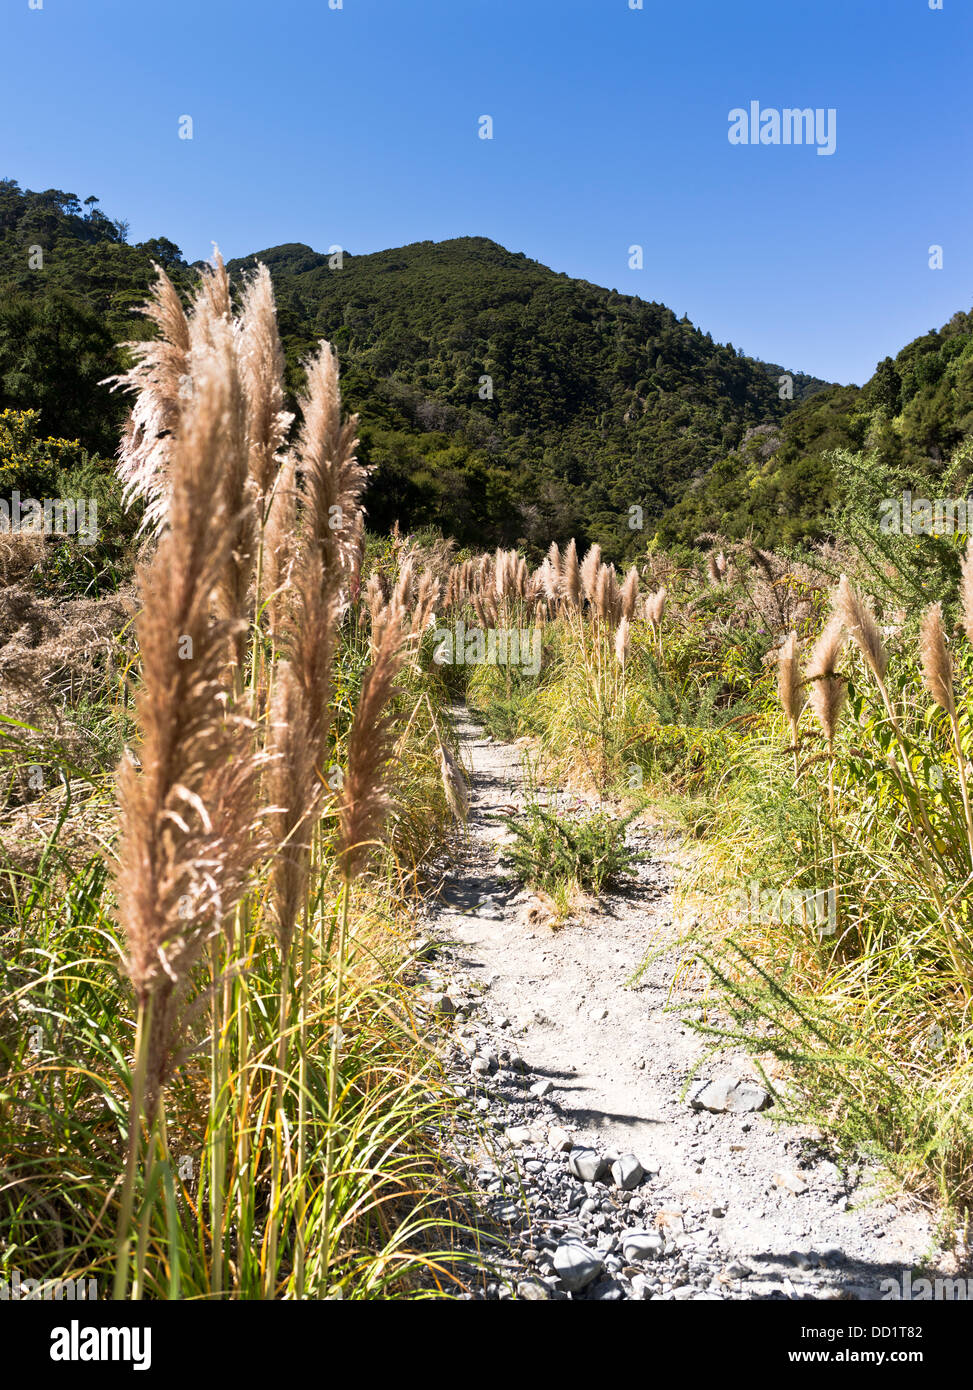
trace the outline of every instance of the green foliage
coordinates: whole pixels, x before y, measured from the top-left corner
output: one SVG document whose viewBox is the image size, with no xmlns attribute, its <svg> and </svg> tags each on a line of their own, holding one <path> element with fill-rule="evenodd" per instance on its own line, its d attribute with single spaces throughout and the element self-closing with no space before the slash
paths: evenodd
<svg viewBox="0 0 973 1390">
<path fill-rule="evenodd" d="M 133 543 L 139 520 L 139 509 L 125 509 L 112 462 L 89 453 L 76 439 L 42 438 L 38 411 L 0 410 L 0 493 L 8 503 L 15 491 L 23 501 L 52 499 L 85 503 L 87 521 L 92 529 L 87 537 L 80 533 L 49 536 L 45 544 L 45 555 L 33 573 L 34 589 L 46 594 L 95 596 L 115 589 L 131 576 Z"/>
<path fill-rule="evenodd" d="M 13 180 L 0 178 L 0 406 L 41 411 L 43 428 L 48 435 L 77 439 L 88 451 L 112 456 L 127 409 L 125 398 L 100 384 L 124 365 L 118 343 L 147 336 L 147 322 L 134 311 L 144 300 L 154 275 L 152 261 L 161 262 L 180 287 L 189 284 L 189 271 L 175 245 L 162 237 L 136 246 L 128 245 L 126 224 L 108 218 L 90 197 L 82 205 L 76 196 L 53 188 L 39 193 L 21 189 Z"/>
<path fill-rule="evenodd" d="M 523 814 L 506 818 L 505 822 L 514 837 L 505 852 L 517 876 L 526 884 L 554 894 L 565 885 L 574 885 L 582 891 L 596 894 L 632 873 L 639 856 L 625 846 L 625 830 L 632 816 L 620 819 L 602 811 L 587 814 L 575 819 L 559 815 L 534 801 L 527 806 Z"/>
<path fill-rule="evenodd" d="M 866 505 L 876 519 L 879 500 L 896 494 L 874 489 L 879 477 L 921 494 L 924 485 L 936 490 L 926 496 L 963 495 L 947 489 L 965 485 L 969 476 L 969 458 L 960 477 L 949 464 L 973 431 L 973 314 L 957 313 L 945 326 L 911 342 L 894 358 L 884 358 L 865 387 L 832 387 L 799 404 L 777 427 L 749 432 L 741 447 L 715 465 L 706 477 L 695 480 L 662 523 L 658 533 L 663 542 L 691 544 L 700 533 L 716 532 L 729 537 L 749 536 L 759 545 L 780 549 L 801 546 L 842 533 L 842 512 Z"/>
</svg>

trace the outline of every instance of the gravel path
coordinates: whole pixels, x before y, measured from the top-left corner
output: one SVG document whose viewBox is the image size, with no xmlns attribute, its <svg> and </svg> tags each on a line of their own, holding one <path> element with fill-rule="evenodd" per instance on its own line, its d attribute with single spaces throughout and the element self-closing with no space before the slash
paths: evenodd
<svg viewBox="0 0 973 1390">
<path fill-rule="evenodd" d="M 634 984 L 633 974 L 649 954 L 673 940 L 671 848 L 657 829 L 632 833 L 645 857 L 636 884 L 623 895 L 606 896 L 580 920 L 552 932 L 536 900 L 505 877 L 498 862 L 505 833 L 501 816 L 524 802 L 519 748 L 487 740 L 462 709 L 453 714 L 471 781 L 469 836 L 422 925 L 433 951 L 421 981 L 426 1007 L 440 1019 L 448 1073 L 469 1100 L 469 1117 L 458 1138 L 461 1160 L 480 1195 L 483 1235 L 498 1238 L 490 1274 L 474 1282 L 471 1297 L 547 1299 L 880 1299 L 890 1294 L 881 1284 L 924 1266 L 927 1275 L 956 1273 L 955 1258 L 941 1251 L 931 1214 L 860 1165 L 840 1168 L 814 1135 L 773 1123 L 773 1109 L 754 1109 L 767 1099 L 745 1057 L 728 1052 L 706 1063 L 684 1099 L 680 1093 L 707 1047 L 684 1021 L 700 1008 L 692 981 L 673 981 L 677 952 L 662 953 Z"/>
</svg>

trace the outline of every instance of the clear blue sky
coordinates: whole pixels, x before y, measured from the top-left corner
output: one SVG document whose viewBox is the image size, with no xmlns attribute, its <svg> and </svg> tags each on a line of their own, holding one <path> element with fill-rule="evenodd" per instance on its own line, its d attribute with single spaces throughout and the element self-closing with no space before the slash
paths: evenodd
<svg viewBox="0 0 973 1390">
<path fill-rule="evenodd" d="M 830 379 L 863 381 L 879 358 L 973 304 L 973 3 L 947 0 L 934 12 L 926 0 L 646 0 L 640 12 L 623 0 L 343 0 L 342 10 L 318 0 L 49 0 L 37 11 L 24 0 L 0 0 L 0 173 L 27 186 L 98 195 L 105 213 L 130 221 L 132 240 L 167 235 L 192 259 L 207 257 L 215 240 L 228 257 L 288 241 L 366 252 L 417 240 L 483 234 L 571 275 L 659 301 L 751 354 Z M 765 107 L 837 108 L 837 151 L 829 158 L 808 147 L 735 147 L 728 142 L 728 112 L 755 99 Z M 479 140 L 476 120 L 487 113 L 495 120 L 495 139 Z M 628 269 L 628 247 L 644 246 L 644 270 Z M 943 245 L 944 269 L 928 269 L 929 245 Z M 177 138 L 182 115 L 194 118 L 193 141 Z"/>
</svg>

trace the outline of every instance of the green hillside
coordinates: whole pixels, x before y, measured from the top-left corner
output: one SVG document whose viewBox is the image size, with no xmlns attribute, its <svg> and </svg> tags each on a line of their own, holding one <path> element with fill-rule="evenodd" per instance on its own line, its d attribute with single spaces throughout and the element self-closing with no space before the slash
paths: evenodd
<svg viewBox="0 0 973 1390">
<path fill-rule="evenodd" d="M 732 345 L 720 345 L 665 307 L 569 278 L 483 238 L 463 238 L 359 256 L 345 255 L 340 269 L 306 245 L 294 244 L 269 249 L 230 265 L 238 273 L 258 258 L 269 264 L 275 280 L 292 390 L 300 388 L 300 359 L 320 336 L 334 340 L 342 358 L 346 401 L 363 415 L 363 457 L 376 468 L 367 499 L 372 525 L 380 529 L 398 519 L 405 529 L 433 523 L 463 541 L 548 543 L 553 536 L 600 540 L 613 553 L 639 545 L 692 477 L 715 466 L 756 426 L 783 421 L 799 401 L 824 384 L 795 374 L 793 401 L 779 399 L 780 367 L 743 357 Z M 125 224 L 106 217 L 96 202 L 56 190 L 29 193 L 9 180 L 0 183 L 0 407 L 40 410 L 42 430 L 107 455 L 113 448 L 126 404 L 98 383 L 122 364 L 117 342 L 145 331 L 133 308 L 143 299 L 158 259 L 181 287 L 192 277 L 176 245 L 162 238 L 131 246 Z M 644 509 L 645 531 L 632 533 L 626 523 L 632 505 Z"/>
<path fill-rule="evenodd" d="M 346 396 L 364 414 L 366 456 L 377 468 L 368 503 L 375 524 L 435 522 L 462 539 L 522 540 L 545 546 L 552 536 L 596 539 L 615 553 L 644 539 L 628 529 L 629 507 L 642 506 L 647 531 L 697 472 L 709 470 L 759 424 L 783 421 L 795 404 L 825 384 L 795 373 L 792 401 L 780 399 L 778 380 L 784 369 L 741 356 L 731 345 L 720 345 L 665 307 L 569 278 L 484 238 L 462 238 L 440 243 L 425 242 L 365 256 L 344 255 L 340 268 L 302 244 L 267 249 L 232 265 L 240 270 L 260 258 L 272 269 L 292 361 L 321 335 L 335 342 L 342 358 Z"/>
<path fill-rule="evenodd" d="M 793 399 L 781 399 L 782 367 L 745 357 L 731 344 L 720 344 L 666 307 L 567 277 L 484 238 L 468 237 L 337 259 L 299 243 L 270 248 L 229 264 L 237 279 L 258 259 L 270 266 L 277 292 L 292 395 L 301 387 L 301 359 L 321 336 L 334 341 L 342 359 L 345 400 L 362 416 L 362 456 L 374 469 L 366 503 L 373 528 L 436 526 L 464 543 L 545 546 L 553 539 L 597 540 L 617 559 L 641 549 L 648 536 L 686 545 L 711 530 L 769 545 L 797 545 L 827 536 L 843 498 L 831 451 L 869 452 L 889 479 L 937 479 L 973 426 L 973 316 L 963 312 L 884 361 L 865 388 L 842 387 L 792 372 Z M 132 246 L 126 225 L 103 214 L 96 200 L 53 190 L 30 192 L 0 180 L 0 409 L 38 410 L 43 435 L 74 440 L 101 457 L 113 453 L 127 403 L 100 383 L 124 363 L 118 343 L 147 331 L 135 308 L 144 298 L 157 261 L 184 290 L 194 275 L 176 245 L 162 237 Z M 641 508 L 642 529 L 629 529 L 631 508 Z"/>
</svg>

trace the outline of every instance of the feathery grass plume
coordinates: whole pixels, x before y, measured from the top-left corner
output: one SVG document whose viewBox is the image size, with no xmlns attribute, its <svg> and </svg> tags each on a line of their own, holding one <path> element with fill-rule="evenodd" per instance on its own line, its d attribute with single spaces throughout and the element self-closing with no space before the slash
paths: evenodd
<svg viewBox="0 0 973 1390">
<path fill-rule="evenodd" d="M 667 589 L 663 585 L 661 588 L 646 595 L 644 609 L 647 621 L 656 626 L 660 624 L 665 611 L 667 596 Z"/>
<path fill-rule="evenodd" d="M 561 553 L 556 542 L 552 542 L 548 550 L 546 560 L 555 585 L 554 592 L 548 596 L 552 598 L 556 597 L 558 589 L 563 577 Z"/>
<path fill-rule="evenodd" d="M 618 583 L 617 574 L 614 564 L 608 566 L 609 576 L 607 586 L 607 596 L 610 612 L 610 619 L 613 626 L 619 623 L 623 615 L 621 590 Z"/>
<path fill-rule="evenodd" d="M 550 559 L 546 558 L 537 572 L 541 582 L 543 592 L 550 604 L 555 603 L 559 594 L 561 582 L 561 577 L 558 569 L 551 563 Z"/>
<path fill-rule="evenodd" d="M 298 443 L 298 454 L 303 475 L 306 523 L 321 554 L 326 581 L 338 592 L 345 590 L 354 573 L 363 527 L 361 496 L 368 472 L 356 458 L 358 418 L 355 414 L 342 423 L 338 362 L 330 344 L 324 341 L 306 363 L 307 385 L 300 402 L 302 422 Z"/>
<path fill-rule="evenodd" d="M 528 596 L 528 580 L 529 576 L 527 563 L 525 557 L 521 556 L 516 558 L 516 562 L 514 574 L 514 586 L 518 597 L 525 600 Z"/>
<path fill-rule="evenodd" d="M 458 604 L 461 605 L 469 600 L 476 582 L 474 561 L 470 557 L 462 564 L 459 581 Z"/>
<path fill-rule="evenodd" d="M 928 608 L 922 620 L 920 632 L 920 650 L 923 684 L 936 703 L 952 718 L 955 714 L 952 662 L 947 650 L 942 623 L 942 604 L 936 603 Z"/>
<path fill-rule="evenodd" d="M 715 555 L 710 551 L 707 556 L 707 576 L 712 587 L 717 588 L 721 586 L 722 582 L 722 576 Z"/>
<path fill-rule="evenodd" d="M 628 617 L 623 615 L 616 630 L 614 647 L 616 658 L 623 669 L 626 663 L 630 647 L 630 626 Z"/>
<path fill-rule="evenodd" d="M 348 738 L 346 773 L 339 797 L 339 862 L 343 878 L 348 883 L 360 873 L 382 828 L 389 805 L 384 773 L 392 753 L 391 724 L 388 706 L 395 692 L 395 683 L 406 659 L 409 628 L 407 612 L 397 591 L 389 603 L 379 614 L 373 628 L 371 662 L 363 677 L 360 694 Z"/>
<path fill-rule="evenodd" d="M 661 652 L 661 640 L 662 620 L 666 610 L 668 591 L 664 584 L 657 590 L 646 595 L 644 602 L 644 610 L 645 618 L 649 623 Z"/>
<path fill-rule="evenodd" d="M 245 283 L 238 325 L 241 369 L 246 391 L 248 412 L 249 463 L 259 520 L 264 524 L 269 497 L 280 466 L 280 453 L 284 446 L 294 416 L 285 410 L 284 357 L 279 335 L 272 281 L 266 266 L 261 263 Z"/>
<path fill-rule="evenodd" d="M 421 575 L 418 587 L 415 606 L 412 617 L 411 628 L 412 637 L 419 639 L 429 626 L 440 597 L 440 583 L 429 569 L 425 569 Z M 416 651 L 418 654 L 418 641 L 416 641 Z"/>
<path fill-rule="evenodd" d="M 141 1007 L 154 1000 L 146 1095 L 157 1100 L 171 1061 L 178 996 L 203 945 L 235 903 L 254 858 L 255 760 L 252 751 L 252 725 L 228 713 L 221 672 L 241 623 L 236 619 L 211 620 L 211 601 L 230 555 L 234 512 L 242 509 L 243 493 L 232 499 L 225 488 L 213 489 L 213 476 L 241 476 L 228 452 L 241 446 L 235 419 L 239 404 L 231 344 L 225 341 L 198 363 L 196 389 L 170 457 L 170 524 L 151 562 L 138 574 L 143 609 L 137 623 L 142 673 L 135 714 L 141 737 L 141 773 L 126 759 L 119 774 L 120 839 L 117 874 L 118 911 L 128 944 L 127 967 Z"/>
<path fill-rule="evenodd" d="M 459 564 L 454 564 L 449 571 L 446 591 L 444 599 L 444 607 L 448 610 L 452 610 L 462 605 L 464 600 L 463 585 L 463 566 Z"/>
<path fill-rule="evenodd" d="M 590 598 L 592 608 L 599 620 L 610 626 L 614 626 L 620 613 L 620 596 L 613 566 L 601 564 L 595 577 Z"/>
<path fill-rule="evenodd" d="M 508 553 L 497 547 L 492 575 L 493 581 L 493 586 L 496 598 L 502 600 L 506 595 L 509 589 L 508 560 Z"/>
<path fill-rule="evenodd" d="M 388 596 L 384 589 L 381 576 L 378 571 L 373 571 L 368 580 L 365 587 L 365 599 L 371 619 L 374 621 L 380 611 L 386 604 Z"/>
<path fill-rule="evenodd" d="M 109 379 L 113 388 L 138 393 L 125 425 L 118 453 L 117 472 L 126 506 L 140 499 L 146 506 L 140 529 L 158 533 L 165 519 L 169 455 L 189 391 L 190 328 L 177 291 L 163 269 L 155 264 L 156 277 L 148 301 L 139 311 L 153 323 L 158 333 L 154 339 L 124 343 L 134 361 L 129 371 Z"/>
<path fill-rule="evenodd" d="M 581 602 L 581 582 L 576 543 L 572 537 L 564 554 L 561 573 L 562 577 L 561 591 L 565 602 L 569 608 L 577 609 Z"/>
<path fill-rule="evenodd" d="M 396 581 L 395 588 L 399 594 L 400 600 L 405 607 L 411 608 L 416 598 L 416 589 L 413 557 L 407 553 L 401 560 Z"/>
<path fill-rule="evenodd" d="M 220 321 L 231 322 L 233 314 L 229 276 L 219 248 L 214 244 L 212 260 L 202 268 L 193 303 L 193 311 L 190 324 L 195 346 L 211 345 L 208 333 L 210 326 Z"/>
<path fill-rule="evenodd" d="M 598 620 L 604 622 L 610 618 L 610 603 L 608 591 L 608 568 L 603 564 L 598 567 L 591 582 L 590 589 L 586 588 L 591 610 Z"/>
<path fill-rule="evenodd" d="M 238 668 L 242 667 L 249 607 L 248 598 L 255 560 L 256 520 L 253 483 L 251 478 L 247 422 L 248 408 L 238 351 L 239 340 L 229 317 L 215 317 L 215 306 L 222 301 L 222 290 L 211 293 L 208 288 L 201 291 L 191 326 L 208 346 L 194 349 L 193 362 L 198 362 L 202 353 L 217 352 L 223 360 L 226 379 L 224 428 L 227 432 L 219 470 L 211 478 L 211 491 L 225 494 L 230 547 L 215 595 L 217 612 L 224 619 L 242 622 L 233 645 L 233 660 Z M 221 285 L 221 276 L 214 272 L 203 277 L 203 285 Z"/>
<path fill-rule="evenodd" d="M 778 665 L 777 682 L 779 699 L 785 715 L 793 730 L 796 731 L 803 705 L 802 692 L 802 677 L 797 656 L 797 634 L 792 631 L 781 646 L 778 655 Z M 794 741 L 796 745 L 797 739 L 795 731 Z"/>
<path fill-rule="evenodd" d="M 637 568 L 633 565 L 629 570 L 620 592 L 621 614 L 629 623 L 634 619 L 638 597 L 639 587 L 639 577 Z"/>
<path fill-rule="evenodd" d="M 317 775 L 323 776 L 328 753 L 332 667 L 338 624 L 348 601 L 348 585 L 353 577 L 363 524 L 360 498 L 367 474 L 355 457 L 357 415 L 342 424 L 337 362 L 329 344 L 322 342 L 307 364 L 307 390 L 299 401 L 302 417 L 297 449 L 301 474 L 299 539 L 291 576 L 286 650 L 304 695 Z"/>
<path fill-rule="evenodd" d="M 517 556 L 515 551 L 509 550 L 498 550 L 496 554 L 495 567 L 495 590 L 498 600 L 512 596 L 516 589 L 516 578 Z"/>
<path fill-rule="evenodd" d="M 835 671 L 845 640 L 844 626 L 838 618 L 832 617 L 818 638 L 810 657 L 807 675 L 810 686 L 810 705 L 830 746 L 833 742 L 840 714 L 847 695 L 846 680 Z"/>
<path fill-rule="evenodd" d="M 860 648 L 870 668 L 880 683 L 884 684 L 888 661 L 873 614 L 866 603 L 849 582 L 846 576 L 842 575 L 833 599 L 834 609 L 852 638 Z"/>
<path fill-rule="evenodd" d="M 323 558 L 312 537 L 303 537 L 297 554 L 290 581 L 283 645 L 302 690 L 307 714 L 308 734 L 318 775 L 323 779 L 328 757 L 331 716 L 332 669 L 340 612 L 338 583 L 325 571 Z"/>
<path fill-rule="evenodd" d="M 961 576 L 960 595 L 963 619 L 963 627 L 968 640 L 973 644 L 973 537 L 970 537 L 961 564 Z"/>
<path fill-rule="evenodd" d="M 284 457 L 267 503 L 262 545 L 262 558 L 259 599 L 261 607 L 266 607 L 269 630 L 275 643 L 279 643 L 284 627 L 289 585 L 295 557 L 295 543 L 297 532 L 297 506 L 298 492 L 296 459 L 292 454 Z"/>
<path fill-rule="evenodd" d="M 482 611 L 482 625 L 486 628 L 496 628 L 498 624 L 499 614 L 495 593 L 488 589 L 483 596 L 481 605 Z"/>
<path fill-rule="evenodd" d="M 588 602 L 594 602 L 595 587 L 602 564 L 600 544 L 594 543 L 589 547 L 580 568 L 581 585 Z"/>
</svg>

